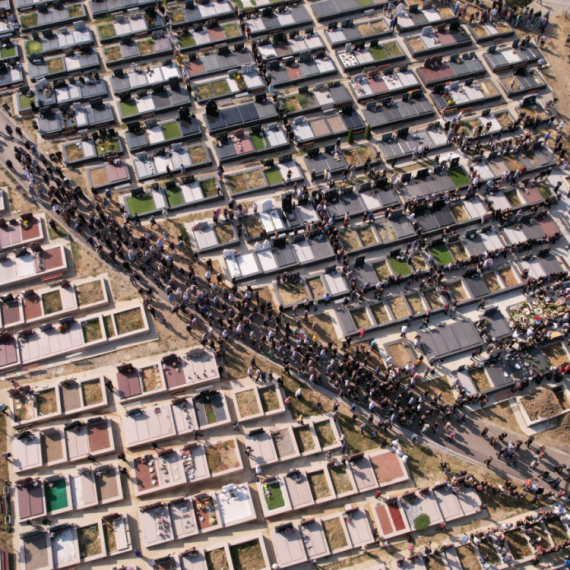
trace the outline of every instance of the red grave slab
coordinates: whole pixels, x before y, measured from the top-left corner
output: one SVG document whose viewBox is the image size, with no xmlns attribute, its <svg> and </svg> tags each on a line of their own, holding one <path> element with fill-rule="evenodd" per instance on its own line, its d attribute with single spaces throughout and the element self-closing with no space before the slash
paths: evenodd
<svg viewBox="0 0 570 570">
<path fill-rule="evenodd" d="M 303 74 L 301 69 L 297 67 L 286 67 L 285 69 L 287 73 L 288 78 L 291 79 L 297 79 L 303 77 Z"/>
<path fill-rule="evenodd" d="M 91 453 L 103 450 L 110 446 L 109 430 L 110 428 L 106 421 L 100 423 L 94 424 L 88 426 L 88 438 L 90 451 Z"/>
<path fill-rule="evenodd" d="M 199 75 L 204 73 L 204 68 L 202 64 L 197 60 L 195 61 L 190 61 L 189 64 L 189 73 L 191 76 L 194 75 Z"/>
<path fill-rule="evenodd" d="M 25 229 L 22 225 L 21 228 L 22 240 L 24 241 L 39 238 L 41 234 L 40 229 L 40 221 L 33 217 L 30 228 Z"/>
<path fill-rule="evenodd" d="M 371 462 L 373 466 L 379 485 L 401 477 L 404 475 L 399 459 L 394 453 L 389 453 L 371 457 Z"/>
<path fill-rule="evenodd" d="M 442 45 L 451 45 L 457 43 L 454 35 L 449 33 L 437 33 L 438 40 L 439 40 Z"/>
<path fill-rule="evenodd" d="M 379 520 L 381 528 L 381 532 L 382 536 L 391 535 L 394 531 L 394 527 L 390 516 L 387 508 L 385 504 L 380 504 L 375 507 L 375 511 Z"/>
<path fill-rule="evenodd" d="M 43 308 L 40 296 L 34 295 L 35 296 L 28 297 L 23 300 L 23 304 L 25 319 L 29 320 L 41 317 L 43 314 Z"/>
<path fill-rule="evenodd" d="M 368 84 L 371 89 L 373 93 L 378 94 L 383 93 L 387 93 L 388 89 L 384 81 L 380 79 L 374 79 L 368 81 Z"/>
<path fill-rule="evenodd" d="M 62 254 L 62 250 L 58 247 L 53 248 L 44 250 L 42 254 L 43 264 L 44 262 L 45 271 L 48 271 L 58 267 L 61 267 L 63 263 Z"/>
<path fill-rule="evenodd" d="M 4 326 L 7 326 L 16 323 L 20 322 L 20 315 L 19 302 L 13 301 L 14 302 L 0 304 L 0 308 L 2 316 L 2 322 Z"/>
<path fill-rule="evenodd" d="M 211 40 L 214 41 L 220 41 L 226 39 L 226 36 L 224 31 L 221 27 L 218 27 L 214 28 L 209 28 L 208 31 Z"/>
<path fill-rule="evenodd" d="M 539 225 L 543 231 L 547 236 L 552 236 L 559 232 L 559 230 L 555 223 L 551 220 L 550 219 L 546 219 L 546 220 L 541 221 L 540 220 Z"/>
<path fill-rule="evenodd" d="M 107 170 L 109 177 L 109 181 L 110 183 L 125 179 L 128 175 L 127 171 L 126 166 L 122 165 L 117 166 L 115 165 L 107 165 Z"/>
<path fill-rule="evenodd" d="M 248 139 L 245 139 L 241 140 L 241 151 L 238 144 L 238 142 L 234 143 L 234 147 L 236 151 L 237 154 L 248 153 L 253 151 L 254 147 L 252 141 Z"/>
</svg>

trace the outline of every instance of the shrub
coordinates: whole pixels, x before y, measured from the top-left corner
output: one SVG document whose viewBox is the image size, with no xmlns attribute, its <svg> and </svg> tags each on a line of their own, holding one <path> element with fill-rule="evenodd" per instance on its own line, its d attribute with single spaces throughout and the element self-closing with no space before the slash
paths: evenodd
<svg viewBox="0 0 570 570">
<path fill-rule="evenodd" d="M 351 145 L 354 143 L 354 131 L 351 127 L 347 136 L 347 143 Z"/>
<path fill-rule="evenodd" d="M 429 515 L 428 515 L 424 513 L 414 519 L 414 526 L 415 530 L 421 532 L 427 530 L 430 525 L 431 521 Z"/>
<path fill-rule="evenodd" d="M 368 123 L 367 125 L 364 133 L 364 137 L 366 140 L 370 140 L 372 138 L 371 127 Z"/>
</svg>

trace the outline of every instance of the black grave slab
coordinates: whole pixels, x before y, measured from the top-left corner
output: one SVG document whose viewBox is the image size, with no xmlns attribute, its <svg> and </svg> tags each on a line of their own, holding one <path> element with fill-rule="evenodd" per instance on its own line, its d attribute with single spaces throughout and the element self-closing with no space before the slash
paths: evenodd
<svg viewBox="0 0 570 570">
<path fill-rule="evenodd" d="M 470 321 L 461 321 L 451 322 L 447 321 L 441 324 L 445 326 L 438 326 L 428 330 L 423 329 L 421 333 L 421 338 L 420 347 L 425 356 L 429 358 L 447 358 L 464 352 L 473 350 L 482 346 L 482 340 L 474 324 Z"/>
<path fill-rule="evenodd" d="M 335 313 L 339 324 L 343 333 L 345 337 L 350 335 L 356 333 L 358 330 L 351 315 L 349 310 L 343 307 L 343 308 L 336 309 Z"/>
<path fill-rule="evenodd" d="M 130 10 L 138 8 L 143 8 L 147 6 L 153 6 L 157 3 L 153 0 L 98 0 L 90 2 L 90 7 L 93 17 L 100 17 L 109 13 Z M 21 1 L 35 1 L 33 0 L 18 0 Z"/>
<path fill-rule="evenodd" d="M 327 0 L 315 3 L 310 6 L 318 22 L 322 22 L 336 18 L 338 19 L 355 14 L 361 15 L 366 10 L 378 9 L 389 3 L 384 0 L 354 0 Z"/>
<path fill-rule="evenodd" d="M 512 335 L 512 330 L 508 321 L 500 311 L 497 311 L 493 313 L 485 316 L 487 323 L 486 331 L 488 335 L 495 339 L 500 340 Z"/>
<path fill-rule="evenodd" d="M 417 196 L 424 197 L 434 194 L 441 194 L 456 189 L 456 186 L 452 178 L 446 174 L 439 175 L 427 176 L 425 180 L 419 179 L 414 179 L 401 188 L 400 192 L 406 201 L 413 199 Z"/>
<path fill-rule="evenodd" d="M 423 96 L 418 99 L 411 98 L 407 101 L 400 100 L 395 100 L 391 106 L 385 106 L 381 103 L 374 105 L 374 103 L 370 104 L 363 112 L 365 120 L 370 125 L 372 129 L 386 130 L 397 124 L 403 127 L 408 122 L 412 122 L 426 119 L 434 114 L 434 108 L 426 97 Z"/>
<path fill-rule="evenodd" d="M 463 281 L 464 284 L 468 290 L 472 298 L 480 298 L 487 297 L 490 293 L 489 289 L 481 277 L 477 273 L 471 277 L 464 278 Z"/>
<path fill-rule="evenodd" d="M 367 210 L 366 206 L 360 195 L 355 191 L 349 191 L 351 192 L 346 192 L 341 195 L 338 202 L 329 204 L 327 208 L 331 215 L 335 216 L 335 218 L 339 218 L 344 217 L 347 212 L 351 216 L 359 215 Z"/>
<path fill-rule="evenodd" d="M 546 274 L 549 275 L 562 272 L 564 269 L 561 263 L 553 256 L 549 255 L 548 257 L 539 257 L 538 261 L 540 265 Z"/>
<path fill-rule="evenodd" d="M 217 116 L 210 115 L 206 113 L 204 116 L 206 122 L 206 126 L 210 134 L 215 134 L 231 130 L 265 123 L 277 120 L 278 115 L 274 105 L 269 99 L 265 103 L 259 103 L 255 102 L 219 108 Z"/>
</svg>

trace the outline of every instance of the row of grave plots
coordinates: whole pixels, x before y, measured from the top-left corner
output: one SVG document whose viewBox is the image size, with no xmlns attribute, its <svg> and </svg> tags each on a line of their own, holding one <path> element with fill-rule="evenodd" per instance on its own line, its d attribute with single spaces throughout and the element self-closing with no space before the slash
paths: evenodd
<svg viewBox="0 0 570 570">
<path fill-rule="evenodd" d="M 99 518 L 77 524 L 71 523 L 64 523 L 50 527 L 47 531 L 35 530 L 19 535 L 20 546 L 18 554 L 19 566 L 25 570 L 51 570 L 65 568 L 106 558 L 127 554 L 133 550 L 128 516 L 116 513 L 112 513 Z"/>
<path fill-rule="evenodd" d="M 408 481 L 409 475 L 404 464 L 400 458 L 390 451 L 383 450 L 376 452 L 353 455 L 345 464 L 332 461 L 323 465 L 307 469 L 292 469 L 285 475 L 264 478 L 257 483 L 263 514 L 266 518 L 270 518 L 318 505 L 353 496 L 383 487 L 393 486 Z"/>
<path fill-rule="evenodd" d="M 14 335 L 5 331 L 0 337 L 0 369 L 9 369 L 59 357 L 93 347 L 105 345 L 110 341 L 114 342 L 148 333 L 150 328 L 145 309 L 140 303 L 82 317 L 66 316 L 54 323 L 50 322 L 43 323 L 36 329 L 26 329 L 20 331 Z"/>
<path fill-rule="evenodd" d="M 105 306 L 110 302 L 105 278 L 97 278 L 97 279 L 74 283 L 64 281 L 54 286 L 38 289 L 37 291 L 32 289 L 26 290 L 20 295 L 7 294 L 0 297 L 0 325 L 5 330 L 24 325 L 31 325 L 44 322 L 48 319 L 59 318 L 83 311 L 87 311 Z"/>
<path fill-rule="evenodd" d="M 372 506 L 372 511 L 379 534 L 383 539 L 389 540 L 417 530 L 421 532 L 428 528 L 474 515 L 482 510 L 482 502 L 476 490 L 470 487 L 463 487 L 458 491 L 446 483 L 437 486 L 432 489 L 424 489 L 406 493 L 394 499 L 383 501 Z"/>
<path fill-rule="evenodd" d="M 278 231 L 291 234 L 271 241 L 256 242 L 253 249 L 241 251 L 228 247 L 240 243 L 231 223 L 226 223 L 227 229 L 201 225 L 194 232 L 195 243 L 202 243 L 206 249 L 214 249 L 225 246 L 223 271 L 231 278 L 243 280 L 309 266 L 336 259 L 333 248 L 317 229 L 305 237 L 281 222 L 283 217 L 278 208 L 271 208 L 270 212 L 263 212 L 265 219 L 251 225 L 259 227 L 279 227 Z M 456 259 L 466 259 L 468 250 L 478 253 L 503 247 L 507 244 L 520 243 L 531 237 L 548 236 L 559 231 L 555 224 L 546 214 L 544 219 L 532 227 L 529 221 L 523 224 L 488 233 L 467 230 L 465 234 L 472 233 L 477 239 L 472 240 L 464 239 L 453 247 L 456 251 L 453 255 L 445 245 L 436 247 L 437 263 L 443 265 L 451 263 Z M 359 226 L 360 231 L 349 229 L 340 232 L 352 254 L 367 253 L 385 244 L 396 245 L 404 243 L 416 235 L 413 224 L 398 210 L 387 220 L 373 223 L 371 228 L 364 225 Z M 455 204 L 452 209 L 440 204 L 441 212 L 423 216 L 416 221 L 419 226 L 426 226 L 427 231 L 435 233 L 450 224 L 469 225 L 468 220 L 476 220 L 478 215 L 483 215 L 486 209 L 478 198 L 466 204 Z M 443 184 L 441 194 L 469 183 L 469 179 L 464 172 L 454 171 L 442 177 L 434 177 L 424 172 L 424 179 L 414 181 L 400 189 L 408 199 L 418 196 L 426 198 L 433 193 L 432 184 Z M 501 200 L 509 204 L 508 208 L 524 208 L 544 202 L 541 193 L 535 187 L 525 193 L 516 188 L 504 193 L 500 192 L 489 199 L 498 207 L 503 207 Z M 367 211 L 361 192 L 352 189 L 333 199 L 330 212 L 339 218 L 347 214 Z M 408 275 L 414 270 L 405 262 L 400 266 L 387 269 L 388 273 Z M 455 215 L 462 217 L 459 222 Z M 445 179 L 449 178 L 449 188 Z"/>
<path fill-rule="evenodd" d="M 91 456 L 97 457 L 116 452 L 112 421 L 101 417 L 92 417 L 87 420 L 76 420 L 64 426 L 54 426 L 41 430 L 33 432 L 29 430 L 19 431 L 12 442 L 12 454 L 14 458 L 13 462 L 16 473 L 21 473 L 83 460 Z"/>
<path fill-rule="evenodd" d="M 70 475 L 56 475 L 40 478 L 29 477 L 15 481 L 14 501 L 16 508 L 16 519 L 19 523 L 48 516 L 59 516 L 63 514 L 110 504 L 123 500 L 124 495 L 119 470 L 113 463 L 92 468 L 85 467 L 78 469 L 76 474 Z"/>
<path fill-rule="evenodd" d="M 403 553 L 392 562 L 392 569 L 417 570 L 429 570 L 435 568 L 441 568 L 445 570 L 477 570 L 490 567 L 503 568 L 514 565 L 525 565 L 534 561 L 535 556 L 539 555 L 541 565 L 545 563 L 552 568 L 564 568 L 565 555 L 564 546 L 569 541 L 568 526 L 565 518 L 550 512 L 542 521 L 529 525 L 527 529 L 515 527 L 504 532 L 504 540 L 502 545 L 498 534 L 493 527 L 490 534 L 466 541 L 446 545 L 440 549 L 435 549 L 428 555 Z M 386 570 L 385 565 L 380 565 L 378 570 Z"/>
<path fill-rule="evenodd" d="M 196 430 L 205 431 L 229 425 L 233 423 L 227 399 L 232 400 L 238 422 L 245 423 L 286 413 L 281 389 L 272 382 L 261 387 L 254 385 L 235 390 L 232 398 L 228 398 L 223 392 L 211 389 L 202 389 L 197 396 L 176 398 L 170 402 L 156 403 L 145 406 L 130 407 L 122 417 L 123 432 L 126 447 L 133 448 L 168 439 L 191 434 Z"/>
</svg>

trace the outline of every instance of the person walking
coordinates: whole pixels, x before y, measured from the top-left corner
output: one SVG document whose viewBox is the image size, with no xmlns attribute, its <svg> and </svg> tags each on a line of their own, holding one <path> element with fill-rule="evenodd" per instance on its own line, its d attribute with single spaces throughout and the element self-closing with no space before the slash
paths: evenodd
<svg viewBox="0 0 570 570">
<path fill-rule="evenodd" d="M 490 456 L 485 460 L 485 464 L 488 469 L 490 468 L 490 465 L 493 460 L 492 456 Z"/>
</svg>

